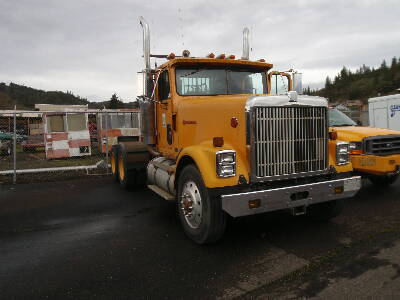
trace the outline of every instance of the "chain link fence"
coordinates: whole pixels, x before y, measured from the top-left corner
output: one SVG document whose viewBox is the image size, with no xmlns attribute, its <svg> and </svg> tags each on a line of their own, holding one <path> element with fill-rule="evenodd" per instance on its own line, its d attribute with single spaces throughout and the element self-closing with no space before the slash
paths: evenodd
<svg viewBox="0 0 400 300">
<path fill-rule="evenodd" d="M 74 111 L 0 111 L 0 184 L 5 184 L 25 182 L 61 180 L 69 177 L 99 175 L 105 175 L 110 174 L 109 155 L 112 145 L 116 144 L 121 137 L 138 137 L 140 133 L 139 123 L 139 114 L 137 110 L 96 110 Z"/>
</svg>

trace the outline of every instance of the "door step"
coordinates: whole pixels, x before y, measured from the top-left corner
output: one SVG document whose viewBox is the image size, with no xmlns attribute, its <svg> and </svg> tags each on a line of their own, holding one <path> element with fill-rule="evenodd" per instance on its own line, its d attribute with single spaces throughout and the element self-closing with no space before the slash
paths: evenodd
<svg viewBox="0 0 400 300">
<path fill-rule="evenodd" d="M 147 187 L 160 196 L 166 200 L 170 201 L 174 201 L 175 200 L 175 196 L 163 190 L 157 186 L 155 185 L 148 185 Z"/>
</svg>

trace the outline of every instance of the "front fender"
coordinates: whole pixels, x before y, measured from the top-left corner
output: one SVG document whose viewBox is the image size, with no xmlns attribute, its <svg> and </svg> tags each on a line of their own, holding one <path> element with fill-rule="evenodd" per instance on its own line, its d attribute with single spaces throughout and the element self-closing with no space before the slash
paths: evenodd
<svg viewBox="0 0 400 300">
<path fill-rule="evenodd" d="M 232 177 L 222 178 L 217 176 L 216 171 L 216 152 L 223 150 L 236 150 L 228 144 L 225 144 L 224 147 L 214 147 L 211 141 L 188 147 L 183 149 L 180 153 L 177 160 L 177 166 L 178 170 L 183 157 L 190 157 L 195 162 L 200 172 L 204 182 L 207 188 L 213 188 L 238 185 L 239 177 L 242 174 L 246 179 L 248 183 L 249 180 L 248 171 L 244 163 L 242 155 L 237 150 L 236 153 L 236 175 Z"/>
</svg>

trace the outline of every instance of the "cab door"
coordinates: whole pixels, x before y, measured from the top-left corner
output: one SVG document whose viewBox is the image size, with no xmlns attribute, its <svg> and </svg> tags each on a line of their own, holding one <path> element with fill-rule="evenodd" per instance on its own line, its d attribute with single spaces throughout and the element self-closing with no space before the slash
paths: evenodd
<svg viewBox="0 0 400 300">
<path fill-rule="evenodd" d="M 170 88 L 170 77 L 167 69 L 163 69 L 158 79 L 157 90 L 157 139 L 158 149 L 162 154 L 164 156 L 172 159 L 176 157 L 174 157 L 176 144 L 177 144 L 177 138 L 174 134 L 173 121 L 172 123 L 173 103 Z"/>
</svg>

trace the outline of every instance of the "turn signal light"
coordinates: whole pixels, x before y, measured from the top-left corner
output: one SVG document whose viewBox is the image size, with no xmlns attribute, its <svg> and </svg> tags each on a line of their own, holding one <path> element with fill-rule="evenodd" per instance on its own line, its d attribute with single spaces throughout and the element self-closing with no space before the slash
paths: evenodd
<svg viewBox="0 0 400 300">
<path fill-rule="evenodd" d="M 259 62 L 265 62 L 265 59 L 259 59 Z"/>
<path fill-rule="evenodd" d="M 335 194 L 342 194 L 344 191 L 344 187 L 342 186 L 338 186 L 334 187 L 334 190 Z"/>
<path fill-rule="evenodd" d="M 215 58 L 215 54 L 213 53 L 208 54 L 206 57 L 211 58 Z"/>
<path fill-rule="evenodd" d="M 222 147 L 224 145 L 224 141 L 223 137 L 214 137 L 213 140 L 213 146 L 216 147 Z"/>
<path fill-rule="evenodd" d="M 329 138 L 332 140 L 337 140 L 338 136 L 336 131 L 330 131 L 329 134 Z"/>
<path fill-rule="evenodd" d="M 363 144 L 362 142 L 354 141 L 352 142 L 350 142 L 349 145 L 350 154 L 357 155 L 363 154 Z"/>
<path fill-rule="evenodd" d="M 221 54 L 217 56 L 217 59 L 225 59 L 225 54 Z"/>
<path fill-rule="evenodd" d="M 229 54 L 228 59 L 235 59 L 235 55 L 230 55 Z"/>
<path fill-rule="evenodd" d="M 261 200 L 260 199 L 256 199 L 254 200 L 249 200 L 248 205 L 249 205 L 249 209 L 259 208 L 261 204 Z"/>
<path fill-rule="evenodd" d="M 167 57 L 168 60 L 174 59 L 175 58 L 175 54 L 174 53 L 170 53 Z"/>
<path fill-rule="evenodd" d="M 361 150 L 350 150 L 350 154 L 355 155 L 359 155 L 363 154 L 363 151 Z"/>
<path fill-rule="evenodd" d="M 239 122 L 237 118 L 236 117 L 232 117 L 231 120 L 231 127 L 236 128 L 238 126 Z"/>
</svg>

